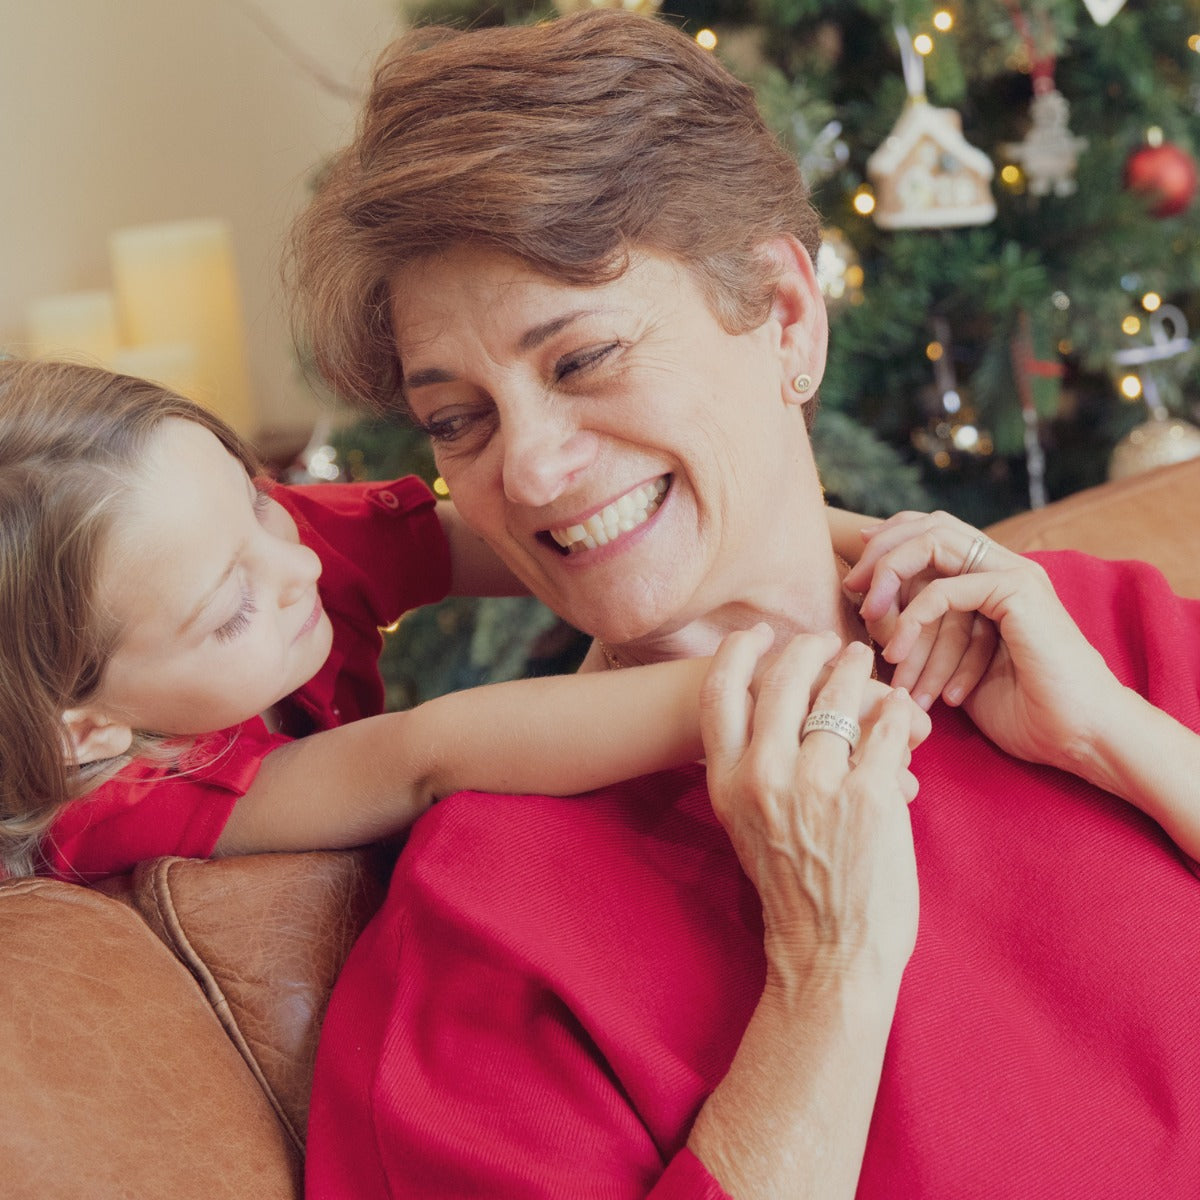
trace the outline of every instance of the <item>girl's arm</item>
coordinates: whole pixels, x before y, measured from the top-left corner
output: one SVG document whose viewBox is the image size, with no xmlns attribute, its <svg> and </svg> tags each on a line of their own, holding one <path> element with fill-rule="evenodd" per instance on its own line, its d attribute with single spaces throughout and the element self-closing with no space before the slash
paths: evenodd
<svg viewBox="0 0 1200 1200">
<path fill-rule="evenodd" d="M 451 500 L 437 503 L 436 512 L 449 544 L 452 571 L 451 594 L 458 596 L 525 596 L 529 590 L 508 568 L 482 538 L 467 526 L 458 513 Z"/>
<path fill-rule="evenodd" d="M 835 554 L 850 565 L 856 564 L 864 551 L 866 542 L 862 535 L 863 529 L 878 524 L 878 518 L 870 517 L 854 512 L 826 505 L 825 513 Z"/>
<path fill-rule="evenodd" d="M 285 744 L 267 756 L 248 792 L 239 800 L 216 846 L 217 855 L 354 846 L 373 841 L 404 829 L 436 799 L 457 790 L 570 795 L 700 758 L 699 693 L 710 659 L 692 659 L 620 670 L 502 683 L 445 695 L 409 711 L 372 717 Z"/>
</svg>

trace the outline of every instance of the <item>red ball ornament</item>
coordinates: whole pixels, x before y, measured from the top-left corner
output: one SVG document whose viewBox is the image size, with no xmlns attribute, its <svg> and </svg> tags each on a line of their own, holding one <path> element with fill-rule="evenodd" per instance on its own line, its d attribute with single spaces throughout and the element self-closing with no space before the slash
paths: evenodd
<svg viewBox="0 0 1200 1200">
<path fill-rule="evenodd" d="M 1126 160 L 1124 182 L 1127 189 L 1145 196 L 1150 203 L 1149 210 L 1153 216 L 1161 218 L 1177 215 L 1186 210 L 1194 199 L 1197 189 L 1197 164 L 1182 148 L 1167 142 L 1156 145 L 1144 145 L 1133 151 Z"/>
</svg>

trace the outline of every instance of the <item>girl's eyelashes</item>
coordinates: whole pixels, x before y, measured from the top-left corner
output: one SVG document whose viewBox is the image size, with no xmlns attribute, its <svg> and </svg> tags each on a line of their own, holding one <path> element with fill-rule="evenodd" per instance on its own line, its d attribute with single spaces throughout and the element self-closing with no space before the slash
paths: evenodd
<svg viewBox="0 0 1200 1200">
<path fill-rule="evenodd" d="M 231 618 L 213 632 L 218 641 L 227 642 L 236 638 L 249 629 L 251 616 L 258 611 L 250 591 L 247 587 L 243 586 L 239 608 Z"/>
<path fill-rule="evenodd" d="M 254 489 L 254 496 L 253 503 L 255 514 L 260 517 L 268 511 L 272 498 L 272 481 L 256 477 L 253 481 Z"/>
</svg>

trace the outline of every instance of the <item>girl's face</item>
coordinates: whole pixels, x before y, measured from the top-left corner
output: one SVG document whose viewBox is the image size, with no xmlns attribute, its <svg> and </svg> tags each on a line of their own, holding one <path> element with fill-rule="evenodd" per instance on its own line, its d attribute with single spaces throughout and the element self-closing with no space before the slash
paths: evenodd
<svg viewBox="0 0 1200 1200">
<path fill-rule="evenodd" d="M 333 633 L 316 588 L 321 566 L 315 552 L 300 544 L 297 528 L 287 511 L 257 488 L 243 467 L 206 428 L 172 417 L 156 433 L 103 559 L 99 596 L 104 609 L 116 619 L 122 633 L 91 708 L 101 708 L 109 719 L 137 730 L 183 735 L 213 732 L 258 715 L 313 677 L 328 657 Z"/>
</svg>

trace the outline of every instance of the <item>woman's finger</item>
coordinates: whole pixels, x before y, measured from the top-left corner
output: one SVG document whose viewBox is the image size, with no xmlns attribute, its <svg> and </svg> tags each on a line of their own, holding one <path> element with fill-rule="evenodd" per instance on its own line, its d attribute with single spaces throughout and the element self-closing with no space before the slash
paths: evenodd
<svg viewBox="0 0 1200 1200">
<path fill-rule="evenodd" d="M 926 715 L 914 705 L 906 690 L 897 688 L 893 690 L 885 699 L 857 755 L 857 769 L 865 773 L 870 772 L 878 773 L 884 779 L 900 779 L 906 774 L 911 775 L 907 768 L 910 757 L 910 741 L 914 728 L 914 720 L 928 722 Z"/>
<path fill-rule="evenodd" d="M 723 639 L 706 674 L 700 693 L 700 716 L 701 734 L 710 770 L 728 773 L 739 760 L 748 740 L 754 706 L 751 685 L 763 655 L 772 647 L 773 636 L 768 625 L 760 624 L 749 630 L 732 632 Z"/>
<path fill-rule="evenodd" d="M 826 681 L 817 694 L 804 721 L 801 735 L 802 749 L 808 753 L 826 756 L 830 761 L 844 763 L 857 746 L 862 733 L 859 721 L 864 705 L 864 693 L 869 682 L 874 654 L 864 643 L 852 642 L 841 650 Z"/>
<path fill-rule="evenodd" d="M 961 705 L 987 673 L 999 644 L 999 632 L 994 622 L 976 613 L 972 619 L 969 643 L 954 673 L 941 690 L 942 700 L 953 706 Z M 966 614 L 960 614 L 961 619 L 966 619 Z"/>
</svg>

